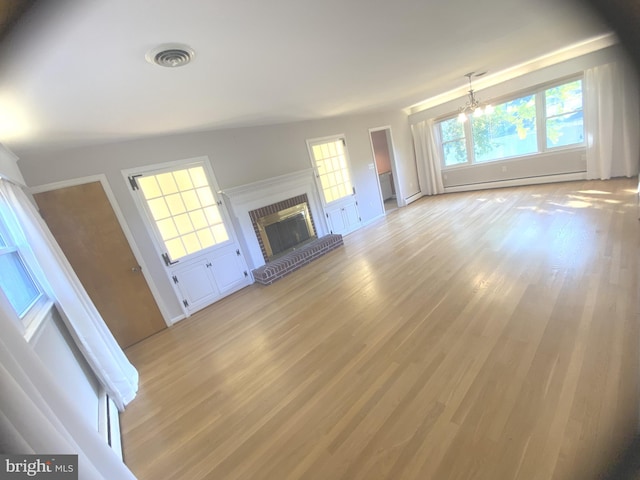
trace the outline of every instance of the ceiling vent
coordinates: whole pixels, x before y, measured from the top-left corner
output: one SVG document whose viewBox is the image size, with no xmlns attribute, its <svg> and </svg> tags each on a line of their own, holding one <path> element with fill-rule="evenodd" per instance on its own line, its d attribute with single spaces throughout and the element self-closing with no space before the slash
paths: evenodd
<svg viewBox="0 0 640 480">
<path fill-rule="evenodd" d="M 189 63 L 193 58 L 195 53 L 193 49 L 185 45 L 179 44 L 165 44 L 150 50 L 145 57 L 149 63 L 156 64 L 160 66 L 173 68 L 183 66 Z"/>
</svg>

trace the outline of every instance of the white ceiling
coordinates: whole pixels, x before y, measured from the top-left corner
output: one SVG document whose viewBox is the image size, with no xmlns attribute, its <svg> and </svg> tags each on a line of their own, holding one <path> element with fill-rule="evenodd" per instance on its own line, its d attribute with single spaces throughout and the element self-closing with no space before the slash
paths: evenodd
<svg viewBox="0 0 640 480">
<path fill-rule="evenodd" d="M 100 143 L 178 132 L 296 121 L 393 108 L 403 108 L 465 84 L 464 74 L 470 71 L 496 72 L 608 31 L 605 26 L 571 1 L 549 0 L 209 0 L 118 0 L 58 1 L 37 3 L 0 48 L 0 141 L 16 151 Z M 169 69 L 146 63 L 145 52 L 167 41 L 189 44 L 197 53 L 193 62 L 183 68 Z"/>
</svg>

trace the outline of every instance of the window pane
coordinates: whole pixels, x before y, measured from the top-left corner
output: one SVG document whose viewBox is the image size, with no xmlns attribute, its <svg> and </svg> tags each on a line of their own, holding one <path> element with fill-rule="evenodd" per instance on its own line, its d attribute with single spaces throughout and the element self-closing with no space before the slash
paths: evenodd
<svg viewBox="0 0 640 480">
<path fill-rule="evenodd" d="M 536 112 L 535 101 L 534 94 L 519 98 L 503 104 L 496 106 L 491 114 L 479 117 L 471 117 L 475 158 L 476 162 L 488 161 L 528 154 L 537 152 Z"/>
<path fill-rule="evenodd" d="M 467 158 L 466 147 L 464 139 L 455 141 L 448 142 L 443 144 L 444 160 L 445 166 L 449 166 L 454 165 L 467 163 Z"/>
<path fill-rule="evenodd" d="M 182 193 L 183 200 L 187 210 L 190 211 L 196 210 L 201 208 L 201 205 L 198 196 L 194 190 L 189 190 Z"/>
<path fill-rule="evenodd" d="M 546 148 L 560 147 L 575 144 L 581 144 L 584 140 L 584 122 L 583 115 L 582 80 L 578 80 L 545 90 L 546 124 Z"/>
<path fill-rule="evenodd" d="M 150 199 L 158 197 L 162 195 L 162 193 L 158 184 L 155 177 L 140 177 L 137 181 L 146 199 Z"/>
<path fill-rule="evenodd" d="M 580 111 L 551 118 L 547 120 L 546 132 L 547 136 L 547 148 L 571 145 L 572 144 L 583 143 L 584 139 L 584 131 L 583 112 Z"/>
<path fill-rule="evenodd" d="M 161 174 L 155 176 L 159 184 L 163 194 L 166 195 L 178 192 L 177 184 L 176 184 L 172 173 L 165 173 Z"/>
<path fill-rule="evenodd" d="M 347 166 L 345 149 L 342 139 L 311 146 L 313 159 L 316 165 L 321 185 L 325 203 L 329 203 L 351 194 L 352 189 L 349 172 Z"/>
<path fill-rule="evenodd" d="M 189 174 L 189 170 L 182 170 L 174 172 L 174 177 L 177 183 L 179 191 L 184 191 L 193 188 L 193 184 Z"/>
<path fill-rule="evenodd" d="M 23 316 L 40 295 L 40 291 L 33 281 L 19 255 L 17 252 L 12 252 L 0 256 L 0 287 L 4 292 L 19 317 Z"/>
<path fill-rule="evenodd" d="M 583 108 L 582 95 L 582 80 L 578 80 L 549 89 L 545 91 L 546 112 L 546 116 L 550 117 L 580 110 Z"/>
<path fill-rule="evenodd" d="M 444 143 L 453 140 L 464 139 L 464 125 L 455 118 L 440 122 L 442 142 Z"/>
<path fill-rule="evenodd" d="M 205 173 L 203 167 L 196 167 L 189 169 L 189 170 L 193 183 L 193 187 L 199 187 L 208 186 L 208 181 Z"/>
<path fill-rule="evenodd" d="M 179 235 L 174 222 L 172 218 L 166 218 L 168 219 L 161 220 L 156 222 L 163 240 L 167 240 L 178 236 Z"/>
<path fill-rule="evenodd" d="M 145 199 L 157 227 L 158 232 L 172 260 L 176 260 L 184 256 L 230 240 L 203 167 L 197 167 L 142 177 L 145 183 L 159 197 Z M 217 227 L 212 231 L 208 229 L 213 226 Z"/>
</svg>

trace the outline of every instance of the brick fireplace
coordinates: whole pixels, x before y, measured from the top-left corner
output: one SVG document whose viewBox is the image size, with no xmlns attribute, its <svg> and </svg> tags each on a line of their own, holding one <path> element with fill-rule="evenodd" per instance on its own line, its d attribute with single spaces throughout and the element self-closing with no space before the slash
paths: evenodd
<svg viewBox="0 0 640 480">
<path fill-rule="evenodd" d="M 308 199 L 306 193 L 253 210 L 249 212 L 255 234 L 262 251 L 266 264 L 253 271 L 254 280 L 262 284 L 269 284 L 307 264 L 343 244 L 342 236 L 331 234 L 317 239 L 313 218 L 308 207 Z"/>
<path fill-rule="evenodd" d="M 329 234 L 312 168 L 293 173 L 227 189 L 221 193 L 228 201 L 239 228 L 238 232 L 246 249 L 248 261 L 255 281 L 262 284 L 269 284 L 275 281 L 343 244 L 342 236 Z M 276 232 L 275 247 L 266 244 L 267 230 L 271 233 Z"/>
<path fill-rule="evenodd" d="M 264 258 L 267 263 L 317 238 L 314 222 L 308 206 L 307 194 L 303 194 L 269 205 L 250 211 L 249 213 L 254 231 Z"/>
</svg>

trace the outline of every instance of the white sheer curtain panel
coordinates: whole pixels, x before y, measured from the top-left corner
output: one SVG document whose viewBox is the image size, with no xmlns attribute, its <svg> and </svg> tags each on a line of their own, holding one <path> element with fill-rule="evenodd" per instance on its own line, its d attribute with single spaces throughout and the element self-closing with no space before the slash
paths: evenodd
<svg viewBox="0 0 640 480">
<path fill-rule="evenodd" d="M 434 131 L 434 124 L 432 120 L 427 120 L 411 125 L 411 128 L 415 150 L 419 182 L 421 191 L 423 195 L 432 195 L 445 193 L 441 173 L 441 163 L 438 133 Z"/>
<path fill-rule="evenodd" d="M 51 233 L 34 206 L 20 187 L 0 178 L 0 206 L 9 220 L 13 217 L 15 224 L 12 229 L 15 233 L 23 235 L 44 275 L 44 279 L 39 278 L 48 294 L 52 299 L 78 347 L 107 393 L 121 411 L 135 397 L 138 387 L 138 372 L 128 360 L 104 322 Z"/>
<path fill-rule="evenodd" d="M 638 91 L 638 79 L 632 67 L 620 61 L 590 68 L 585 71 L 585 84 L 584 103 L 585 125 L 587 136 L 587 179 L 607 179 L 612 177 L 637 175 L 640 167 L 640 107 Z"/>
<path fill-rule="evenodd" d="M 62 388 L 53 381 L 48 370 L 23 337 L 17 327 L 18 319 L 9 317 L 6 308 L 0 308 L 0 399 L 0 452 L 10 454 L 78 454 L 79 479 L 135 480 L 135 477 L 99 434 L 94 425 L 90 425 L 76 413 Z M 9 303 L 0 291 L 0 302 Z"/>
</svg>

